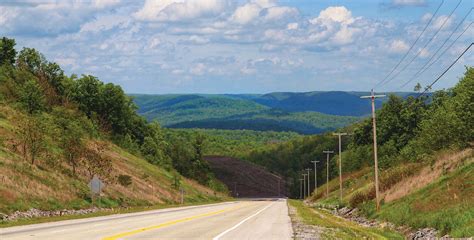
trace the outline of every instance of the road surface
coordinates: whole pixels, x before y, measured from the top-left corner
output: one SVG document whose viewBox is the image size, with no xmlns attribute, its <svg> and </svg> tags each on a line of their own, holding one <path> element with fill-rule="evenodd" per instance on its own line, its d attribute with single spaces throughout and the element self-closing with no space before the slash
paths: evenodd
<svg viewBox="0 0 474 240">
<path fill-rule="evenodd" d="M 51 240 L 58 239 L 97 239 L 106 240 L 129 239 L 204 239 L 221 240 L 236 239 L 240 240 L 249 239 L 267 239 L 272 240 L 291 239 L 293 234 L 286 201 L 285 199 L 273 199 L 271 200 L 253 201 L 249 200 L 215 204 L 158 210 L 128 214 L 121 214 L 108 216 L 22 226 L 0 229 L 0 239 L 4 240 L 45 239 Z"/>
</svg>

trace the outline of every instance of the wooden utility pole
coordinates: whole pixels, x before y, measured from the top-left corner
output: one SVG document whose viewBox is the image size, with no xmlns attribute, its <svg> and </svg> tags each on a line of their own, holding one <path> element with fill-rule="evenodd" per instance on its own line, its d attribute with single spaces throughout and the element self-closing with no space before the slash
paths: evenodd
<svg viewBox="0 0 474 240">
<path fill-rule="evenodd" d="M 315 179 L 315 190 L 317 193 L 317 163 L 320 161 L 312 161 L 310 162 L 314 163 L 314 167 Z"/>
<path fill-rule="evenodd" d="M 300 178 L 299 180 L 300 182 L 300 199 L 303 199 L 303 180 L 305 180 Z"/>
<path fill-rule="evenodd" d="M 303 173 L 302 176 L 303 174 L 304 183 L 304 187 L 303 185 L 304 191 L 303 190 L 304 194 L 305 195 L 303 195 L 305 199 L 307 194 L 306 193 L 306 176 L 308 175 Z"/>
<path fill-rule="evenodd" d="M 326 180 L 326 199 L 328 196 L 329 192 L 328 188 L 329 178 L 329 155 L 335 152 L 333 151 L 329 151 L 327 150 L 322 152 L 327 154 L 327 161 L 326 165 L 327 169 Z"/>
<path fill-rule="evenodd" d="M 373 89 L 371 91 L 371 95 L 369 96 L 361 96 L 361 98 L 369 98 L 371 99 L 372 111 L 373 133 L 373 142 L 374 160 L 375 176 L 375 180 L 376 200 L 376 210 L 379 211 L 380 207 L 379 185 L 378 172 L 378 166 L 377 145 L 376 125 L 375 104 L 375 98 L 379 98 L 387 96 L 385 95 L 375 95 Z"/>
<path fill-rule="evenodd" d="M 309 168 L 306 169 L 308 176 L 308 187 L 307 185 L 308 197 L 312 196 L 311 195 L 310 186 L 310 173 L 311 169 Z"/>
<path fill-rule="evenodd" d="M 349 135 L 346 133 L 334 133 L 332 134 L 338 136 L 339 144 L 339 176 L 340 194 L 340 203 L 342 203 L 342 195 L 343 197 L 342 188 L 342 164 L 341 141 L 341 136 Z"/>
</svg>

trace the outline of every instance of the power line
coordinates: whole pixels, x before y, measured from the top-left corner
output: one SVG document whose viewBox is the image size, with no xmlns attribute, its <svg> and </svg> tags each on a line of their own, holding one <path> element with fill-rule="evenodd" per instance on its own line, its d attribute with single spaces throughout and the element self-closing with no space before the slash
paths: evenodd
<svg viewBox="0 0 474 240">
<path fill-rule="evenodd" d="M 438 78 L 425 88 L 425 89 L 417 98 L 421 97 L 423 95 L 437 82 L 450 70 L 452 66 L 454 66 L 461 57 L 474 45 L 473 41 L 457 58 L 440 76 L 438 76 Z"/>
<path fill-rule="evenodd" d="M 440 51 L 459 28 L 465 20 L 469 15 L 473 9 L 472 7 L 467 14 L 464 17 L 450 34 L 445 40 L 443 43 L 437 50 L 430 58 L 429 60 L 425 62 L 425 63 L 410 79 L 397 89 L 398 90 L 403 88 L 409 83 L 419 76 L 425 71 L 426 71 L 425 67 L 429 64 L 438 53 Z M 461 35 L 467 30 L 472 23 L 472 21 L 467 28 L 463 31 Z"/>
<path fill-rule="evenodd" d="M 445 19 L 441 26 L 439 27 L 435 33 L 425 44 L 409 62 L 399 71 L 395 74 L 390 77 L 390 79 L 383 84 L 380 86 L 382 86 L 396 78 L 401 73 L 405 70 L 406 70 L 409 65 L 419 56 L 434 39 L 438 34 L 444 26 L 454 13 L 455 11 L 459 6 L 462 1 L 463 0 L 460 0 L 456 6 L 451 12 L 449 16 L 446 18 Z"/>
<path fill-rule="evenodd" d="M 419 40 L 430 24 L 436 15 L 443 4 L 444 2 L 444 0 L 442 0 L 442 1 L 430 19 L 427 23 L 422 31 L 413 43 L 408 50 L 400 60 L 384 78 L 384 79 L 375 85 L 374 88 L 378 87 L 381 84 L 393 73 L 404 60 L 408 55 L 413 48 Z"/>
<path fill-rule="evenodd" d="M 457 41 L 469 28 L 473 23 L 472 21 L 464 30 L 450 45 L 438 56 L 436 60 L 430 63 L 420 74 L 424 73 L 427 69 L 428 69 L 442 57 Z"/>
</svg>

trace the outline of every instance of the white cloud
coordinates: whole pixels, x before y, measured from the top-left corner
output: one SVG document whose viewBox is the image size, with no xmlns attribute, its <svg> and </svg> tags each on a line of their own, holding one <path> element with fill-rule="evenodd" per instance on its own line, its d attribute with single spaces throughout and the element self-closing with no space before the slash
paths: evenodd
<svg viewBox="0 0 474 240">
<path fill-rule="evenodd" d="M 252 3 L 249 3 L 244 5 L 237 8 L 231 17 L 231 21 L 241 24 L 247 24 L 259 17 L 260 12 L 262 9 L 260 5 Z"/>
<path fill-rule="evenodd" d="M 295 16 L 299 14 L 298 10 L 296 8 L 286 7 L 272 7 L 267 9 L 267 12 L 264 18 L 267 21 L 271 21 L 278 20 L 284 18 L 291 17 Z"/>
<path fill-rule="evenodd" d="M 342 45 L 350 43 L 351 43 L 355 40 L 353 38 L 355 34 L 361 31 L 360 29 L 343 26 L 340 30 L 336 32 L 336 33 L 331 39 L 333 42 L 334 43 L 338 45 Z"/>
<path fill-rule="evenodd" d="M 202 63 L 198 63 L 196 64 L 190 69 L 190 73 L 194 75 L 201 75 L 205 74 L 206 70 L 206 65 L 205 65 Z"/>
<path fill-rule="evenodd" d="M 391 4 L 394 6 L 424 6 L 426 3 L 426 1 L 424 0 L 392 0 Z"/>
<path fill-rule="evenodd" d="M 120 3 L 120 0 L 94 0 L 93 2 L 94 6 L 98 8 L 102 8 L 114 6 Z"/>
<path fill-rule="evenodd" d="M 191 35 L 193 36 L 190 36 L 186 39 L 182 41 L 183 43 L 194 44 L 199 45 L 209 43 L 210 40 L 207 38 L 201 36 L 195 35 Z"/>
<path fill-rule="evenodd" d="M 277 1 L 275 0 L 251 0 L 251 2 L 256 4 L 263 8 L 268 8 L 273 7 L 277 5 Z"/>
<path fill-rule="evenodd" d="M 450 27 L 453 21 L 453 20 L 452 16 L 451 18 L 445 15 L 443 15 L 438 17 L 433 21 L 432 28 L 433 29 L 437 29 L 441 28 L 441 30 L 444 30 Z"/>
<path fill-rule="evenodd" d="M 127 22 L 128 21 L 128 17 L 127 16 L 115 15 L 102 15 L 90 22 L 88 22 L 82 25 L 81 28 L 80 32 L 99 32 L 109 30 L 117 26 L 119 26 Z"/>
<path fill-rule="evenodd" d="M 19 13 L 19 12 L 17 9 L 5 7 L 0 6 L 0 26 L 1 26 L 5 25 L 8 21 L 15 18 Z"/>
<path fill-rule="evenodd" d="M 430 53 L 427 49 L 423 48 L 424 49 L 420 49 L 419 52 L 420 52 L 419 55 L 421 58 L 425 58 L 429 56 L 430 54 Z"/>
<path fill-rule="evenodd" d="M 321 23 L 325 23 L 329 20 L 343 24 L 347 25 L 353 23 L 354 21 L 354 17 L 353 19 L 352 14 L 346 7 L 342 6 L 336 6 L 332 7 L 329 7 L 322 11 L 320 13 L 318 17 L 311 20 L 309 21 L 314 24 Z"/>
<path fill-rule="evenodd" d="M 133 15 L 140 20 L 153 21 L 178 21 L 194 19 L 205 16 L 213 15 L 217 15 L 222 12 L 229 3 L 225 0 L 186 0 L 188 1 L 180 0 L 146 0 L 144 6 Z"/>
<path fill-rule="evenodd" d="M 403 41 L 404 40 L 393 40 L 390 44 L 389 48 L 389 52 L 393 53 L 397 53 L 397 54 L 401 53 L 405 53 L 409 48 L 408 44 Z"/>
<path fill-rule="evenodd" d="M 287 24 L 287 29 L 290 30 L 294 30 L 298 29 L 299 25 L 298 23 L 291 23 Z"/>
</svg>

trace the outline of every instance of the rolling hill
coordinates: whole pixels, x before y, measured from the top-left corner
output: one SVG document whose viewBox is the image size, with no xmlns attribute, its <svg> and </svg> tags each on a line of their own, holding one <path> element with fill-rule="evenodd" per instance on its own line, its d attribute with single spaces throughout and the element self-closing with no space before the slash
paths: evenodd
<svg viewBox="0 0 474 240">
<path fill-rule="evenodd" d="M 138 112 L 150 121 L 157 120 L 161 125 L 171 128 L 194 128 L 238 130 L 242 129 L 262 131 L 291 131 L 303 134 L 315 134 L 329 131 L 346 126 L 357 121 L 362 117 L 370 114 L 370 104 L 359 96 L 369 94 L 365 92 L 350 92 L 333 91 L 329 92 L 310 92 L 298 93 L 284 92 L 264 94 L 181 94 L 157 95 L 131 94 L 139 108 Z M 380 99 L 376 103 L 376 108 L 380 107 L 384 100 Z M 411 93 L 394 93 L 404 97 Z"/>
</svg>

